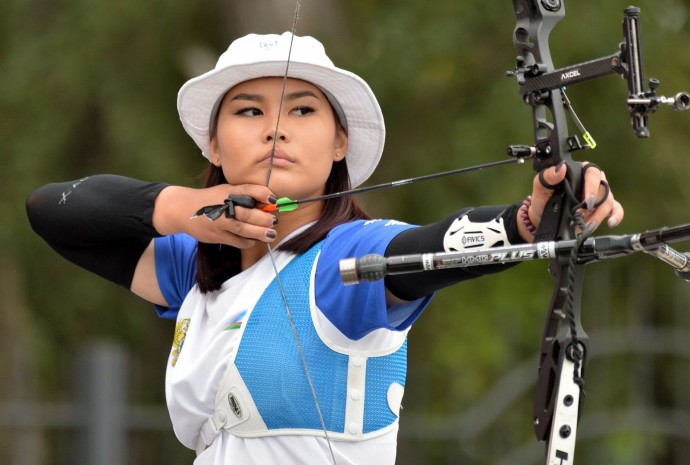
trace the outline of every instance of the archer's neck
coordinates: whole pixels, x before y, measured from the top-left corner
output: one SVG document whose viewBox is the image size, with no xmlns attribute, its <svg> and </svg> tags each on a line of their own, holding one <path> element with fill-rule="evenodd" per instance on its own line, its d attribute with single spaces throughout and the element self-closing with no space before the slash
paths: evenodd
<svg viewBox="0 0 690 465">
<path fill-rule="evenodd" d="M 296 230 L 308 224 L 318 220 L 321 216 L 323 206 L 323 202 L 306 203 L 296 210 L 289 212 L 275 212 L 278 222 L 273 228 L 278 234 L 276 239 L 270 243 L 273 248 L 281 243 L 284 239 Z M 264 242 L 256 242 L 252 247 L 241 250 L 241 264 L 242 270 L 246 270 L 262 258 L 269 252 Z"/>
</svg>

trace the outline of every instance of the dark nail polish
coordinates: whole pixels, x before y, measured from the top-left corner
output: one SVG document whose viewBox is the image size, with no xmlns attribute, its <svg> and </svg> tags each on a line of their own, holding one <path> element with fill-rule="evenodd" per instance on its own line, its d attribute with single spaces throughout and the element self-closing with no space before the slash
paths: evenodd
<svg viewBox="0 0 690 465">
<path fill-rule="evenodd" d="M 268 200 L 267 198 L 269 204 L 276 204 L 277 200 L 277 198 L 273 195 L 272 194 L 268 196 Z"/>
<path fill-rule="evenodd" d="M 279 221 L 277 217 L 275 216 L 273 216 L 273 223 L 272 223 L 274 226 L 278 224 Z"/>
<path fill-rule="evenodd" d="M 277 232 L 273 230 L 269 229 L 270 230 L 267 230 L 265 234 L 268 238 L 273 240 L 274 239 L 277 237 Z"/>
</svg>

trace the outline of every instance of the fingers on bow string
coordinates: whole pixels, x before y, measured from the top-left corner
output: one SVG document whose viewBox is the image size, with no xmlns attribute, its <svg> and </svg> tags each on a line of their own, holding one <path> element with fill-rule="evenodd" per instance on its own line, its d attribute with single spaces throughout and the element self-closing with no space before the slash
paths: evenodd
<svg viewBox="0 0 690 465">
<path fill-rule="evenodd" d="M 255 207 L 257 203 L 253 198 L 243 195 L 230 195 L 224 202 L 224 204 L 207 206 L 198 210 L 192 218 L 202 216 L 211 221 L 214 221 L 224 214 L 226 218 L 233 219 L 235 218 L 235 207 L 239 206 L 250 209 Z"/>
</svg>

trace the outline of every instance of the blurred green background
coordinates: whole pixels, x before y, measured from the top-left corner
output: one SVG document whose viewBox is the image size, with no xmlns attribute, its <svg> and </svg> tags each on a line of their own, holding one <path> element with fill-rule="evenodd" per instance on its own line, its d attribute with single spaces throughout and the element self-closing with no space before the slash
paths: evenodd
<svg viewBox="0 0 690 465">
<path fill-rule="evenodd" d="M 290 0 L 223 0 L 191 2 L 117 0 L 4 0 L 0 5 L 0 402 L 0 464 L 89 464 L 80 448 L 84 440 L 77 426 L 55 426 L 79 399 L 80 385 L 86 383 L 78 361 L 88 346 L 105 341 L 126 355 L 126 400 L 159 423 L 128 433 L 123 464 L 191 464 L 194 454 L 178 444 L 165 422 L 163 382 L 174 323 L 157 319 L 150 305 L 62 260 L 29 229 L 23 199 L 38 185 L 105 172 L 197 187 L 205 161 L 179 124 L 175 104 L 177 90 L 188 78 L 210 69 L 232 39 L 250 32 L 267 33 L 289 31 L 295 4 Z M 320 38 L 336 65 L 353 71 L 367 80 L 379 98 L 388 126 L 384 158 L 370 184 L 503 159 L 507 145 L 532 143 L 531 112 L 521 101 L 515 81 L 504 76 L 516 64 L 512 36 L 515 18 L 509 1 L 341 0 L 303 0 L 296 33 Z M 543 323 L 553 284 L 544 262 L 531 262 L 507 272 L 443 290 L 410 334 L 410 363 L 399 442 L 399 464 L 543 464 L 543 445 L 535 441 L 531 423 L 532 392 Z M 654 258 L 638 255 L 588 266 L 583 303 L 583 325 L 590 335 L 591 350 L 586 401 L 578 435 L 577 464 L 686 464 L 690 451 L 690 314 L 690 287 Z M 599 144 L 595 151 L 575 154 L 600 164 L 627 212 L 618 232 L 628 233 L 689 222 L 690 115 L 663 108 L 651 118 L 651 139 L 637 140 L 630 128 L 624 81 L 612 76 L 569 89 L 573 107 Z M 418 223 L 431 222 L 464 206 L 512 203 L 528 194 L 533 173 L 527 164 L 409 186 L 361 197 L 371 214 Z M 690 89 L 690 0 L 638 0 L 647 77 L 659 77 L 663 96 Z M 615 53 L 622 38 L 622 12 L 629 1 L 566 1 L 567 16 L 550 37 L 556 68 Z M 53 426 L 36 427 L 52 411 Z"/>
</svg>

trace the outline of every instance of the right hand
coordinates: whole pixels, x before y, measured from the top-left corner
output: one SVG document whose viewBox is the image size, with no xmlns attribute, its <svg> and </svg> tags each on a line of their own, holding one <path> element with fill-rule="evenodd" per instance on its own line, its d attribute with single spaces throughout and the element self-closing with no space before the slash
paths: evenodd
<svg viewBox="0 0 690 465">
<path fill-rule="evenodd" d="M 242 249 L 251 247 L 258 242 L 272 242 L 275 237 L 273 226 L 275 218 L 272 214 L 256 209 L 236 207 L 234 219 L 227 218 L 223 215 L 213 222 L 202 216 L 192 219 L 196 212 L 203 207 L 222 203 L 232 194 L 250 196 L 259 202 L 267 204 L 272 193 L 267 187 L 259 185 L 235 185 L 223 184 L 209 188 L 195 189 L 177 186 L 169 186 L 162 190 L 156 199 L 153 217 L 154 226 L 160 234 L 167 235 L 178 233 L 186 233 L 203 243 L 224 244 Z"/>
</svg>

